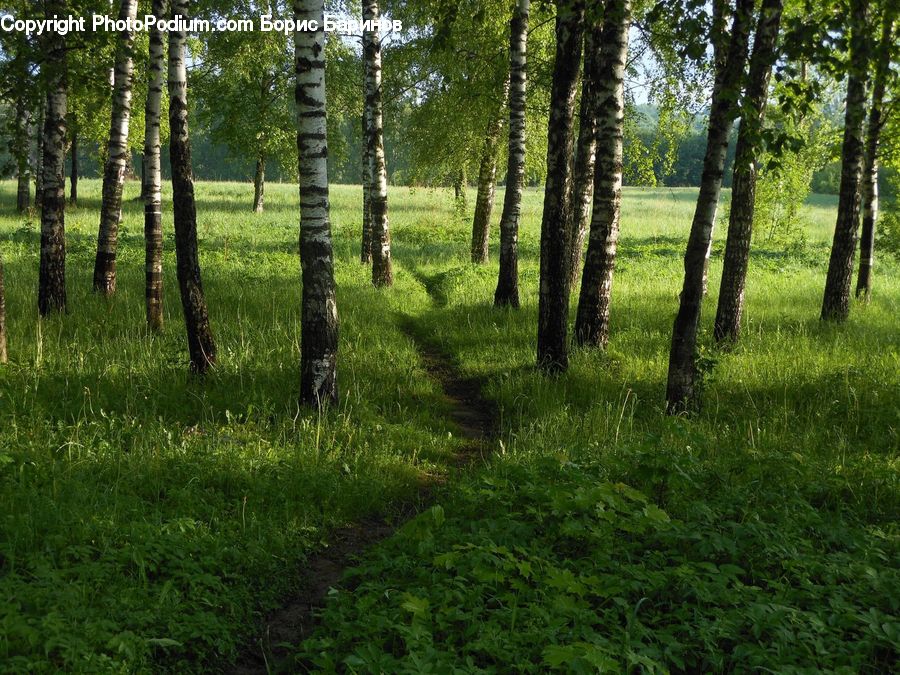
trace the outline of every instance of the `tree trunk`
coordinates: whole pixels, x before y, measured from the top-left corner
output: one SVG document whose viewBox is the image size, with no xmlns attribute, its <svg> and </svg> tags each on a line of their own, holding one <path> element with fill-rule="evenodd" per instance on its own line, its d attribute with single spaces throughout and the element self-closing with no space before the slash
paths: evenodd
<svg viewBox="0 0 900 675">
<path fill-rule="evenodd" d="M 118 227 L 121 216 L 122 193 L 127 161 L 130 157 L 128 139 L 131 108 L 133 63 L 132 50 L 134 39 L 133 32 L 123 31 L 119 37 L 116 56 L 110 132 L 103 179 L 101 213 L 93 281 L 93 290 L 110 296 L 116 289 L 116 258 Z M 137 11 L 137 0 L 121 0 L 119 20 L 135 19 Z"/>
<path fill-rule="evenodd" d="M 338 341 L 338 322 L 334 276 L 327 165 L 327 142 L 325 64 L 325 35 L 323 29 L 324 0 L 295 0 L 294 11 L 296 21 L 318 21 L 318 31 L 295 31 L 296 100 L 298 129 L 297 135 L 300 197 L 300 243 L 303 284 L 302 295 L 301 362 L 300 402 L 312 406 L 320 406 L 338 401 L 336 372 Z"/>
<path fill-rule="evenodd" d="M 15 135 L 13 149 L 17 172 L 17 212 L 26 212 L 31 206 L 31 181 L 29 161 L 29 123 L 30 123 L 28 106 L 24 96 L 20 94 L 16 101 Z"/>
<path fill-rule="evenodd" d="M 66 38 L 54 32 L 47 32 L 44 45 L 46 78 L 46 104 L 43 113 L 41 203 L 41 244 L 39 277 L 38 306 L 40 315 L 45 316 L 53 312 L 64 312 L 66 308 L 65 264 L 64 175 L 66 132 L 67 85 Z M 46 17 L 66 15 L 66 4 L 61 2 L 49 4 L 46 9 Z"/>
<path fill-rule="evenodd" d="M 36 148 L 34 165 L 35 167 L 35 197 L 34 202 L 35 206 L 39 211 L 42 207 L 43 193 L 43 172 L 44 150 L 44 129 L 46 118 L 46 97 L 42 97 L 38 112 L 38 122 L 36 126 Z"/>
<path fill-rule="evenodd" d="M 585 7 L 583 0 L 557 0 L 556 37 L 556 53 L 551 93 L 551 105 L 548 129 L 547 174 L 541 232 L 541 239 L 537 360 L 538 367 L 547 373 L 564 372 L 568 366 L 567 328 L 569 304 L 569 275 L 567 254 L 571 211 L 572 175 L 570 159 L 573 148 L 574 107 L 581 57 Z"/>
<path fill-rule="evenodd" d="M 256 162 L 254 178 L 254 194 L 253 211 L 258 213 L 263 212 L 264 208 L 265 171 L 265 158 L 261 155 Z"/>
<path fill-rule="evenodd" d="M 188 119 L 187 82 L 185 56 L 186 31 L 170 31 L 168 37 L 168 76 L 170 143 L 170 160 L 172 179 L 177 273 L 187 334 L 191 371 L 203 375 L 215 363 L 216 349 L 210 326 L 207 307 L 202 285 L 197 243 L 196 216 Z M 188 23 L 187 0 L 175 0 L 172 4 L 172 18 L 181 17 Z"/>
<path fill-rule="evenodd" d="M 597 122 L 596 115 L 597 101 L 593 90 L 596 79 L 595 72 L 599 65 L 598 61 L 600 57 L 602 22 L 598 21 L 585 32 L 584 41 L 585 50 L 581 97 L 579 112 L 579 130 L 575 154 L 572 205 L 572 221 L 567 255 L 570 273 L 569 278 L 570 290 L 577 283 L 581 268 L 582 253 L 587 230 L 591 217 L 597 144 L 596 130 Z"/>
<path fill-rule="evenodd" d="M 666 400 L 668 414 L 677 414 L 695 407 L 698 402 L 695 389 L 697 375 L 695 361 L 699 321 L 712 234 L 722 182 L 730 128 L 738 109 L 737 105 L 748 47 L 748 35 L 754 7 L 754 0 L 738 0 L 725 59 L 716 59 L 722 65 L 717 68 L 708 125 L 708 134 L 699 194 L 684 261 L 685 274 L 678 313 L 674 323 L 670 352 Z M 724 0 L 716 0 L 718 16 L 724 16 Z"/>
<path fill-rule="evenodd" d="M 6 317 L 5 294 L 4 271 L 2 257 L 0 257 L 0 364 L 4 364 L 8 362 L 7 340 Z"/>
<path fill-rule="evenodd" d="M 147 325 L 151 331 L 160 331 L 163 327 L 163 286 L 162 263 L 163 242 L 161 208 L 161 143 L 160 139 L 161 105 L 165 75 L 165 54 L 163 33 L 154 27 L 149 36 L 148 90 L 145 105 L 145 132 L 144 137 L 142 191 L 145 191 L 144 209 L 145 263 L 145 300 Z M 167 16 L 167 0 L 153 0 L 152 12 L 160 21 Z"/>
<path fill-rule="evenodd" d="M 383 128 L 381 66 L 381 41 L 378 31 L 366 31 L 363 35 L 363 44 L 365 64 L 365 106 L 368 111 L 369 131 L 367 140 L 370 157 L 370 214 L 372 225 L 372 282 L 377 287 L 392 286 L 393 280 L 390 236 L 388 222 L 387 199 L 387 182 L 383 138 Z M 368 21 L 380 20 L 379 0 L 364 0 L 363 9 L 363 20 Z"/>
<path fill-rule="evenodd" d="M 503 124 L 503 113 L 506 105 L 509 88 L 509 79 L 503 84 L 502 101 L 494 117 L 490 120 L 485 134 L 480 161 L 479 175 L 471 243 L 471 262 L 478 264 L 487 264 L 489 255 L 489 244 L 490 222 L 494 203 L 497 166 L 497 156 Z"/>
<path fill-rule="evenodd" d="M 519 307 L 518 274 L 518 232 L 525 173 L 526 143 L 526 99 L 527 77 L 526 69 L 528 24 L 529 20 L 530 0 L 518 0 L 510 25 L 510 78 L 509 111 L 510 119 L 506 186 L 503 209 L 500 222 L 500 264 L 497 285 L 493 303 L 498 307 L 504 306 Z"/>
<path fill-rule="evenodd" d="M 367 117 L 368 111 L 364 111 L 362 117 L 362 182 L 363 192 L 362 215 L 362 228 L 360 260 L 364 264 L 372 264 L 372 227 L 370 203 L 371 191 L 370 157 L 368 139 L 369 135 Z"/>
<path fill-rule="evenodd" d="M 623 165 L 624 100 L 624 79 L 628 48 L 628 34 L 631 18 L 631 0 L 606 0 L 602 30 L 593 42 L 600 53 L 595 67 L 591 69 L 590 94 L 596 98 L 596 105 L 589 106 L 592 114 L 596 111 L 596 164 L 594 171 L 593 205 L 590 228 L 590 235 L 575 324 L 575 337 L 578 344 L 605 347 L 608 342 L 611 293 L 619 230 Z M 594 55 L 586 55 L 585 60 L 594 60 Z M 576 201 L 581 195 L 576 192 Z M 576 262 L 580 262 L 580 251 Z"/>
<path fill-rule="evenodd" d="M 79 169 L 78 152 L 79 152 L 77 118 L 73 111 L 72 116 L 71 144 L 70 146 L 71 160 L 70 185 L 69 204 L 72 206 L 77 206 L 78 194 Z"/>
<path fill-rule="evenodd" d="M 878 150 L 881 131 L 883 127 L 883 110 L 885 90 L 890 69 L 891 46 L 893 38 L 895 14 L 889 7 L 884 8 L 882 31 L 874 77 L 871 107 L 867 122 L 865 156 L 862 178 L 861 192 L 862 204 L 862 228 L 860 246 L 860 262 L 857 280 L 856 297 L 868 301 L 871 294 L 871 282 L 874 254 L 875 232 L 878 214 Z"/>
<path fill-rule="evenodd" d="M 867 0 L 850 0 L 850 58 L 844 130 L 841 158 L 841 174 L 838 213 L 823 298 L 821 319 L 842 322 L 848 318 L 850 309 L 850 292 L 854 259 L 859 231 L 860 201 L 860 185 L 862 177 L 864 160 L 864 131 L 868 61 Z"/>
<path fill-rule="evenodd" d="M 739 339 L 746 277 L 749 261 L 757 182 L 757 163 L 761 148 L 761 138 L 771 72 L 776 58 L 776 49 L 784 0 L 764 0 L 759 16 L 750 63 L 748 84 L 745 95 L 733 171 L 731 207 L 722 275 L 714 328 L 715 341 L 734 343 Z"/>
</svg>

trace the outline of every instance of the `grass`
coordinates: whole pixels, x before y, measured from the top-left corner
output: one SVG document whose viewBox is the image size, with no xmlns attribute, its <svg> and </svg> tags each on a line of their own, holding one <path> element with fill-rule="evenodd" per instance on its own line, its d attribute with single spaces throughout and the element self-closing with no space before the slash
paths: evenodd
<svg viewBox="0 0 900 675">
<path fill-rule="evenodd" d="M 359 189 L 337 185 L 332 193 L 341 325 L 340 406 L 321 416 L 296 408 L 300 295 L 295 187 L 270 185 L 265 214 L 251 214 L 248 184 L 198 184 L 201 261 L 221 363 L 204 383 L 188 379 L 168 215 L 166 332 L 149 336 L 143 326 L 142 210 L 129 183 L 121 238 L 119 292 L 110 302 L 89 293 L 100 183 L 84 181 L 82 205 L 67 213 L 70 313 L 41 322 L 36 314 L 37 224 L 12 213 L 14 184 L 0 185 L 0 244 L 7 271 L 11 364 L 0 372 L 0 599 L 0 670 L 212 670 L 233 658 L 263 612 L 302 578 L 304 561 L 337 526 L 375 513 L 391 519 L 429 477 L 449 473 L 457 442 L 442 410 L 447 405 L 400 326 L 408 315 L 451 354 L 463 375 L 479 378 L 502 418 L 494 455 L 472 475 L 453 481 L 436 505 L 367 557 L 326 609 L 322 631 L 296 650 L 298 666 L 317 669 L 383 670 L 681 670 L 802 669 L 888 670 L 900 654 L 900 531 L 900 418 L 899 265 L 887 259 L 879 267 L 874 298 L 840 327 L 817 321 L 836 200 L 817 196 L 805 209 L 805 245 L 787 252 L 761 241 L 751 263 L 744 339 L 729 353 L 716 352 L 709 338 L 720 269 L 714 252 L 702 337 L 705 407 L 694 420 L 662 415 L 666 359 L 694 190 L 626 190 L 609 350 L 575 352 L 567 375 L 548 380 L 533 371 L 541 193 L 526 192 L 520 248 L 523 310 L 493 311 L 497 250 L 493 240 L 491 266 L 475 267 L 467 262 L 469 223 L 454 220 L 451 197 L 442 191 L 392 189 L 390 209 L 397 283 L 392 291 L 373 291 L 357 258 Z"/>
</svg>

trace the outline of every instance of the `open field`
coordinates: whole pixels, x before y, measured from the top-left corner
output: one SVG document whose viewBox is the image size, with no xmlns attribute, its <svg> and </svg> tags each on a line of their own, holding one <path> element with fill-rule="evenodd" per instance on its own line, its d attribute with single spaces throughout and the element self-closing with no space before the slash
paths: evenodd
<svg viewBox="0 0 900 675">
<path fill-rule="evenodd" d="M 118 259 L 119 291 L 110 301 L 90 293 L 101 182 L 82 180 L 80 206 L 67 212 L 69 315 L 40 321 L 36 311 L 38 223 L 14 214 L 15 184 L 0 184 L 0 248 L 6 269 L 11 364 L 0 370 L 0 665 L 5 671 L 193 671 L 221 669 L 256 639 L 261 615 L 303 582 L 305 561 L 342 525 L 371 518 L 400 522 L 435 488 L 438 502 L 370 554 L 328 605 L 318 634 L 291 649 L 292 667 L 394 672 L 506 670 L 721 671 L 760 668 L 889 672 L 900 651 L 900 263 L 879 259 L 872 303 L 854 306 L 848 323 L 835 327 L 817 320 L 837 199 L 815 196 L 807 207 L 807 245 L 787 253 L 760 245 L 752 257 L 743 342 L 728 354 L 712 350 L 711 334 L 724 230 L 718 229 L 703 320 L 704 408 L 693 420 L 663 416 L 666 364 L 695 189 L 626 190 L 609 350 L 574 353 L 568 374 L 549 380 L 534 371 L 541 192 L 526 192 L 520 242 L 522 311 L 496 311 L 490 306 L 496 277 L 496 230 L 488 267 L 468 264 L 470 223 L 456 221 L 449 192 L 391 188 L 390 207 L 396 286 L 376 292 L 358 260 L 359 187 L 332 187 L 341 339 L 339 361 L 340 405 L 319 416 L 297 408 L 300 286 L 296 186 L 268 185 L 266 213 L 250 214 L 251 185 L 201 182 L 197 188 L 201 262 L 220 364 L 204 382 L 187 377 L 187 353 L 175 280 L 171 213 L 166 213 L 166 331 L 153 337 L 144 329 L 142 210 L 136 182 L 127 185 Z M 464 444 L 439 384 L 427 371 L 408 325 L 450 354 L 461 376 L 476 378 L 499 415 L 488 455 L 468 472 L 457 472 L 455 454 Z"/>
</svg>

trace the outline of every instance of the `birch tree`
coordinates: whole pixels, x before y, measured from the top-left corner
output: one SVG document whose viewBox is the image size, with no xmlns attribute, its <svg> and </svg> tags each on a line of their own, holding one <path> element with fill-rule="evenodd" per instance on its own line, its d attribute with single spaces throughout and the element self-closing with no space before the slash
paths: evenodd
<svg viewBox="0 0 900 675">
<path fill-rule="evenodd" d="M 44 49 L 46 54 L 42 74 L 45 78 L 46 96 L 42 115 L 41 146 L 41 242 L 38 299 L 38 308 L 41 316 L 66 310 L 65 264 L 66 260 L 64 205 L 64 172 L 66 137 L 67 75 L 66 38 L 53 31 L 45 33 Z M 51 2 L 46 7 L 46 17 L 63 16 L 68 12 L 65 2 Z"/>
<path fill-rule="evenodd" d="M 361 150 L 362 168 L 362 187 L 363 191 L 362 208 L 362 225 L 360 259 L 362 264 L 372 264 L 372 228 L 370 203 L 371 195 L 371 179 L 370 164 L 371 160 L 368 141 L 369 131 L 368 117 L 369 111 L 367 107 L 362 113 L 362 146 Z M 367 68 L 364 60 L 364 72 Z"/>
<path fill-rule="evenodd" d="M 595 41 L 599 54 L 596 67 L 590 70 L 592 95 L 596 97 L 596 157 L 589 241 L 581 287 L 575 327 L 576 340 L 578 344 L 605 347 L 608 341 L 611 293 L 619 230 L 623 165 L 624 116 L 625 112 L 624 79 L 628 48 L 628 33 L 631 21 L 631 0 L 608 0 L 605 4 L 602 30 Z"/>
<path fill-rule="evenodd" d="M 295 31 L 296 106 L 300 204 L 300 248 L 303 288 L 302 293 L 300 402 L 307 405 L 320 406 L 338 400 L 336 371 L 338 343 L 338 322 L 334 276 L 327 166 L 327 123 L 326 118 L 324 4 L 324 0 L 294 0 L 294 14 L 297 21 L 317 21 L 319 28 L 315 31 Z"/>
<path fill-rule="evenodd" d="M 170 31 L 168 37 L 168 77 L 171 175 L 172 179 L 177 273 L 186 328 L 191 371 L 203 375 L 215 364 L 216 348 L 210 326 L 207 307 L 202 285 L 197 243 L 196 214 L 188 118 L 188 98 L 185 56 L 186 31 Z M 182 17 L 185 23 L 189 22 L 186 0 L 172 0 L 172 18 Z"/>
<path fill-rule="evenodd" d="M 689 410 L 697 404 L 695 385 L 697 375 L 695 361 L 698 329 L 714 223 L 722 184 L 729 132 L 737 113 L 737 105 L 748 50 L 749 30 L 754 8 L 754 0 L 736 0 L 730 34 L 726 36 L 722 27 L 731 8 L 731 0 L 713 0 L 713 41 L 715 52 L 716 72 L 708 123 L 707 142 L 699 193 L 684 260 L 684 280 L 680 298 L 680 306 L 674 323 L 670 351 L 666 399 L 668 413 L 675 414 Z"/>
<path fill-rule="evenodd" d="M 579 106 L 579 131 L 575 150 L 573 186 L 572 218 L 567 255 L 570 273 L 569 280 L 570 287 L 575 285 L 579 276 L 585 237 L 591 217 L 597 143 L 596 128 L 597 124 L 594 86 L 601 49 L 600 41 L 603 19 L 598 16 L 590 21 L 589 27 L 585 32 L 581 98 Z M 592 13 L 597 13 L 604 4 L 600 4 Z"/>
<path fill-rule="evenodd" d="M 526 139 L 527 48 L 530 0 L 518 0 L 510 24 L 509 132 L 506 189 L 500 223 L 500 255 L 498 281 L 494 297 L 494 304 L 498 307 L 504 306 L 519 307 L 518 274 L 518 232 L 525 173 Z"/>
<path fill-rule="evenodd" d="M 161 169 L 160 136 L 161 106 L 165 74 L 165 59 L 163 33 L 155 27 L 150 31 L 149 40 L 148 91 L 145 104 L 145 125 L 143 163 L 144 174 L 142 182 L 145 192 L 144 211 L 146 319 L 149 329 L 157 331 L 163 328 L 163 294 L 162 259 L 163 243 L 161 205 Z M 166 16 L 167 0 L 153 0 L 152 12 L 160 21 Z"/>
<path fill-rule="evenodd" d="M 16 98 L 15 107 L 14 135 L 12 148 L 16 169 L 17 180 L 16 207 L 17 211 L 21 213 L 27 211 L 31 205 L 31 175 L 29 158 L 30 124 L 30 112 L 28 102 L 21 92 Z"/>
<path fill-rule="evenodd" d="M 744 297 L 744 291 L 749 260 L 756 197 L 757 167 L 762 148 L 762 134 L 770 77 L 777 53 L 777 44 L 783 6 L 782 0 L 763 0 L 759 15 L 750 63 L 748 84 L 744 99 L 733 172 L 731 206 L 718 303 L 714 326 L 714 336 L 717 342 L 735 342 L 739 339 Z"/>
<path fill-rule="evenodd" d="M 581 58 L 585 8 L 583 0 L 557 0 L 556 35 L 556 54 L 551 91 L 551 106 L 548 130 L 547 173 L 541 231 L 539 304 L 537 348 L 537 367 L 548 373 L 563 372 L 568 366 L 567 326 L 569 303 L 568 239 L 571 213 L 572 175 L 569 159 L 572 155 L 574 136 L 574 108 Z"/>
<path fill-rule="evenodd" d="M 850 0 L 850 57 L 845 112 L 845 121 L 841 155 L 841 175 L 838 210 L 822 305 L 821 316 L 823 320 L 842 322 L 848 318 L 850 309 L 850 291 L 855 253 L 859 235 L 860 191 L 865 155 L 864 131 L 869 51 L 867 0 Z"/>
<path fill-rule="evenodd" d="M 109 138 L 104 170 L 100 222 L 94 271 L 93 286 L 95 291 L 110 295 L 116 291 L 116 259 L 118 227 L 121 218 L 122 194 L 127 166 L 130 156 L 128 140 L 131 111 L 133 64 L 132 52 L 134 35 L 132 31 L 123 31 L 119 37 L 114 71 L 113 100 Z M 134 20 L 137 12 L 137 0 L 121 0 L 119 20 Z"/>
<path fill-rule="evenodd" d="M 508 79 L 504 84 L 500 102 L 495 113 L 490 119 L 484 138 L 481 153 L 475 209 L 474 213 L 471 246 L 471 262 L 478 264 L 487 264 L 489 256 L 489 240 L 491 215 L 493 210 L 499 146 L 503 127 L 503 118 L 508 96 L 509 84 Z"/>
<path fill-rule="evenodd" d="M 866 125 L 865 149 L 861 188 L 862 210 L 862 227 L 860 241 L 860 261 L 856 289 L 856 296 L 865 300 L 869 299 L 871 292 L 871 284 L 874 256 L 875 232 L 879 209 L 878 194 L 878 172 L 879 168 L 878 155 L 881 131 L 884 125 L 884 98 L 890 71 L 892 55 L 898 52 L 895 24 L 898 6 L 886 3 L 883 9 L 881 32 L 875 65 L 870 109 Z"/>
<path fill-rule="evenodd" d="M 365 107 L 368 117 L 367 151 L 369 156 L 369 204 L 372 234 L 372 282 L 377 287 L 391 286 L 393 282 L 391 255 L 391 245 L 388 221 L 387 184 L 383 137 L 381 50 L 381 40 L 378 30 L 363 32 L 363 47 L 365 63 Z M 379 0 L 363 0 L 363 20 L 368 21 L 380 21 Z"/>
</svg>

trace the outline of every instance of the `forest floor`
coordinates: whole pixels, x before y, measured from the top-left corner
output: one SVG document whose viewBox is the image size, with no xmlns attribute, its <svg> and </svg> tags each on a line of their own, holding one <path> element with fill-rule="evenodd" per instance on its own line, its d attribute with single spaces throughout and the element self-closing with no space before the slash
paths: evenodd
<svg viewBox="0 0 900 675">
<path fill-rule="evenodd" d="M 252 185 L 201 182 L 197 187 L 201 263 L 220 360 L 212 377 L 191 380 L 175 282 L 171 214 L 166 214 L 166 330 L 151 336 L 144 329 L 142 210 L 129 183 L 120 238 L 119 291 L 110 301 L 90 293 L 100 182 L 83 181 L 81 205 L 67 212 L 69 314 L 40 321 L 36 316 L 37 222 L 13 213 L 14 184 L 0 183 L 0 249 L 6 264 L 11 364 L 0 371 L 0 624 L 0 671 L 216 671 L 269 649 L 283 669 L 379 672 L 640 669 L 645 671 L 826 670 L 889 672 L 900 658 L 900 263 L 880 258 L 874 297 L 839 327 L 817 319 L 837 199 L 811 198 L 794 233 L 756 243 L 747 290 L 747 322 L 741 344 L 726 353 L 714 350 L 710 337 L 724 231 L 717 230 L 701 344 L 705 406 L 693 419 L 662 415 L 666 357 L 695 190 L 626 190 L 609 349 L 574 352 L 568 374 L 548 380 L 534 370 L 541 193 L 526 192 L 520 245 L 523 310 L 494 310 L 496 231 L 488 266 L 467 263 L 470 222 L 457 218 L 448 192 L 392 188 L 390 206 L 396 285 L 375 291 L 358 259 L 358 187 L 336 186 L 332 193 L 341 338 L 338 405 L 322 415 L 297 408 L 300 292 L 295 185 L 269 185 L 265 213 L 249 213 Z M 309 614 L 324 594 L 324 609 Z"/>
</svg>

